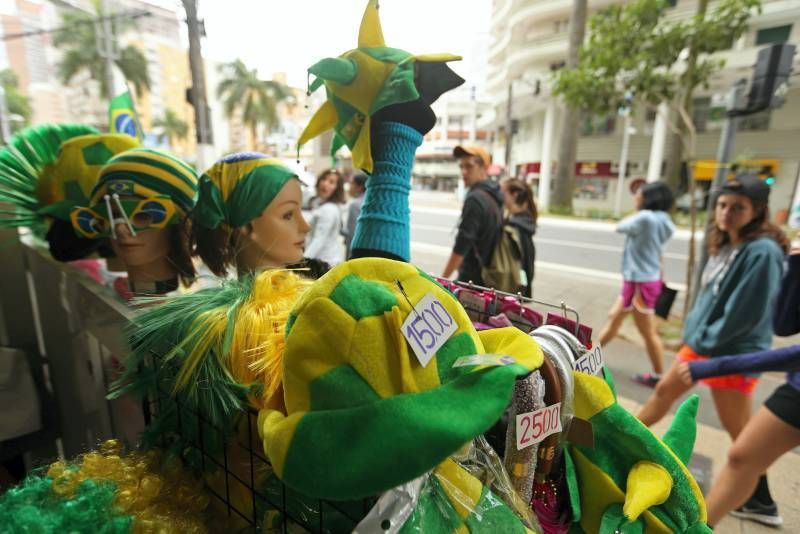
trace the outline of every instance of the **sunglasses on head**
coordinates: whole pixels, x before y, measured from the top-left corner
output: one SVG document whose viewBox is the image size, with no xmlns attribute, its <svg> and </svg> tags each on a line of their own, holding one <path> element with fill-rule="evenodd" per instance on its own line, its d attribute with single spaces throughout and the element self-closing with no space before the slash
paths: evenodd
<svg viewBox="0 0 800 534">
<path fill-rule="evenodd" d="M 76 232 L 83 237 L 93 239 L 109 236 L 116 239 L 116 232 L 115 227 L 119 224 L 124 224 L 133 236 L 142 231 L 153 229 L 162 229 L 178 220 L 174 203 L 169 197 L 162 195 L 140 199 L 121 199 L 117 193 L 110 195 L 104 195 L 103 202 L 96 204 L 90 208 L 81 207 L 73 209 L 70 215 L 72 225 Z"/>
</svg>

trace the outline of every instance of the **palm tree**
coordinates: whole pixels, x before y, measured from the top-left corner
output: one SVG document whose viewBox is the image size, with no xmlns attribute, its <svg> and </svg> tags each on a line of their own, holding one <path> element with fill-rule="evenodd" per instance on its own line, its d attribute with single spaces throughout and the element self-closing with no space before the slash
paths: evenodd
<svg viewBox="0 0 800 534">
<path fill-rule="evenodd" d="M 157 135 L 158 142 L 161 143 L 166 139 L 172 149 L 173 144 L 173 140 L 177 139 L 182 140 L 187 138 L 189 129 L 188 125 L 174 110 L 167 109 L 163 116 L 154 120 L 152 126 L 161 131 Z"/>
<path fill-rule="evenodd" d="M 99 2 L 95 0 L 96 15 L 79 11 L 64 11 L 62 22 L 65 29 L 54 34 L 54 45 L 64 52 L 62 59 L 58 65 L 59 78 L 66 85 L 81 71 L 88 70 L 91 78 L 99 82 L 101 96 L 106 98 L 110 96 L 108 92 L 105 61 L 98 50 L 97 44 L 99 37 L 94 19 L 102 15 Z M 134 85 L 137 95 L 140 96 L 150 85 L 146 59 L 142 52 L 134 46 L 130 45 L 120 49 L 115 63 L 127 80 Z M 117 32 L 134 27 L 135 19 L 121 17 L 114 20 Z"/>
<path fill-rule="evenodd" d="M 217 87 L 217 97 L 223 100 L 224 109 L 226 114 L 229 118 L 240 112 L 244 124 L 249 127 L 254 149 L 258 139 L 258 127 L 263 124 L 270 131 L 278 121 L 277 108 L 278 103 L 289 98 L 291 94 L 286 86 L 281 83 L 271 80 L 261 80 L 258 76 L 257 69 L 249 69 L 241 59 L 219 66 L 222 78 Z"/>
</svg>

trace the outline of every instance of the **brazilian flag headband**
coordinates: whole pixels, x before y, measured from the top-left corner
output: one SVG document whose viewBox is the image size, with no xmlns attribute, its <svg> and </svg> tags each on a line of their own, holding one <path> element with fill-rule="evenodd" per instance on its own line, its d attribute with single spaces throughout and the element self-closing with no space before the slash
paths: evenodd
<svg viewBox="0 0 800 534">
<path fill-rule="evenodd" d="M 332 156 L 345 144 L 352 152 L 353 166 L 371 173 L 373 169 L 370 140 L 370 117 L 376 112 L 390 105 L 414 101 L 422 97 L 429 105 L 442 94 L 464 82 L 445 63 L 450 61 L 461 60 L 460 56 L 448 54 L 413 55 L 408 52 L 385 46 L 378 10 L 378 0 L 370 0 L 362 18 L 358 39 L 358 47 L 335 58 L 323 59 L 307 70 L 315 79 L 309 86 L 309 94 L 325 84 L 328 99 L 311 119 L 298 141 L 298 148 L 310 140 L 333 128 L 334 134 L 331 149 Z"/>
<path fill-rule="evenodd" d="M 241 227 L 258 217 L 288 182 L 292 179 L 298 179 L 294 172 L 283 165 L 281 161 L 256 152 L 243 152 L 227 156 L 216 163 L 201 176 L 199 184 L 199 197 L 193 213 L 193 220 L 202 226 L 212 230 L 224 225 L 230 228 Z"/>
</svg>

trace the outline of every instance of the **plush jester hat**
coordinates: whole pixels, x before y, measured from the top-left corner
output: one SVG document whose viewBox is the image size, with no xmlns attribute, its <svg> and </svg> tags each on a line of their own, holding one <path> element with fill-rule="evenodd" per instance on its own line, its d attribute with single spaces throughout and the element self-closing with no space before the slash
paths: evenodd
<svg viewBox="0 0 800 534">
<path fill-rule="evenodd" d="M 333 156 L 344 144 L 350 148 L 354 167 L 362 169 L 369 173 L 374 170 L 370 142 L 371 115 L 390 105 L 414 101 L 422 97 L 428 105 L 442 94 L 464 82 L 445 64 L 462 58 L 451 54 L 412 55 L 408 52 L 386 46 L 379 17 L 377 0 L 369 0 L 361 22 L 357 47 L 335 58 L 323 59 L 308 69 L 309 74 L 316 78 L 309 86 L 309 94 L 325 84 L 327 100 L 312 118 L 298 140 L 298 147 L 329 130 L 334 130 L 331 152 Z"/>
<path fill-rule="evenodd" d="M 712 532 L 706 523 L 707 513 L 704 499 L 698 485 L 686 466 L 691 456 L 696 436 L 696 415 L 699 398 L 695 395 L 686 400 L 678 410 L 670 428 L 660 440 L 637 419 L 618 404 L 611 373 L 604 369 L 605 379 L 575 371 L 574 415 L 591 423 L 594 436 L 594 447 L 571 445 L 566 449 L 567 478 L 573 517 L 573 532 L 618 532 L 622 534 L 658 533 L 705 534 Z"/>
<path fill-rule="evenodd" d="M 376 495 L 427 473 L 438 479 L 450 499 L 453 511 L 450 532 L 473 524 L 488 502 L 498 499 L 474 477 L 453 463 L 451 455 L 497 422 L 509 402 L 517 379 L 542 365 L 543 354 L 535 340 L 513 327 L 477 332 L 463 308 L 451 293 L 411 264 L 378 258 L 364 258 L 347 261 L 331 270 L 303 294 L 287 320 L 283 373 L 284 410 L 265 408 L 259 413 L 259 429 L 266 453 L 278 477 L 289 487 L 310 497 L 342 501 Z M 406 319 L 417 312 L 420 302 L 429 295 L 436 299 L 458 327 L 424 367 L 413 352 L 401 329 Z M 504 532 L 522 531 L 522 523 L 505 506 L 495 525 Z M 460 357 L 483 354 L 482 364 L 454 365 Z M 461 503 L 451 489 L 469 498 Z"/>
</svg>

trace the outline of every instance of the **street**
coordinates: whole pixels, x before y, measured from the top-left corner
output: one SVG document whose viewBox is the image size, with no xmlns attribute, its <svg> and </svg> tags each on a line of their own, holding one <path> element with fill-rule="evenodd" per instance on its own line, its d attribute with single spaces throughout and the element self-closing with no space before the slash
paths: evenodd
<svg viewBox="0 0 800 534">
<path fill-rule="evenodd" d="M 595 340 L 604 323 L 608 309 L 618 296 L 621 285 L 620 271 L 623 237 L 613 231 L 614 225 L 609 223 L 544 217 L 540 221 L 535 239 L 537 258 L 533 287 L 535 299 L 557 305 L 562 301 L 579 312 L 581 322 L 592 327 Z M 423 269 L 439 275 L 450 253 L 460 210 L 453 193 L 414 192 L 411 197 L 411 245 L 412 261 Z M 633 374 L 652 370 L 641 340 L 630 319 L 621 328 L 621 336 L 604 347 L 604 357 L 615 378 L 620 403 L 634 414 L 653 391 L 635 383 L 630 378 Z M 708 490 L 711 481 L 724 464 L 730 440 L 719 421 L 708 388 L 700 386 L 692 389 L 701 399 L 698 415 L 698 431 L 694 456 L 690 467 L 704 490 Z M 800 455 L 796 452 L 781 459 L 769 472 L 773 495 L 778 502 L 788 531 L 800 531 L 800 489 L 795 474 L 800 472 Z M 681 313 L 683 302 L 688 233 L 680 229 L 667 246 L 665 260 L 666 280 L 680 291 L 671 313 Z M 768 373 L 763 376 L 753 396 L 753 406 L 756 410 L 775 388 L 784 382 L 783 373 Z M 718 526 L 721 532 L 770 532 L 769 528 L 728 517 Z M 653 428 L 657 435 L 662 435 L 672 417 L 667 417 Z M 776 340 L 778 344 L 800 343 L 800 335 Z M 671 365 L 675 354 L 667 349 L 665 353 L 665 369 Z"/>
</svg>

